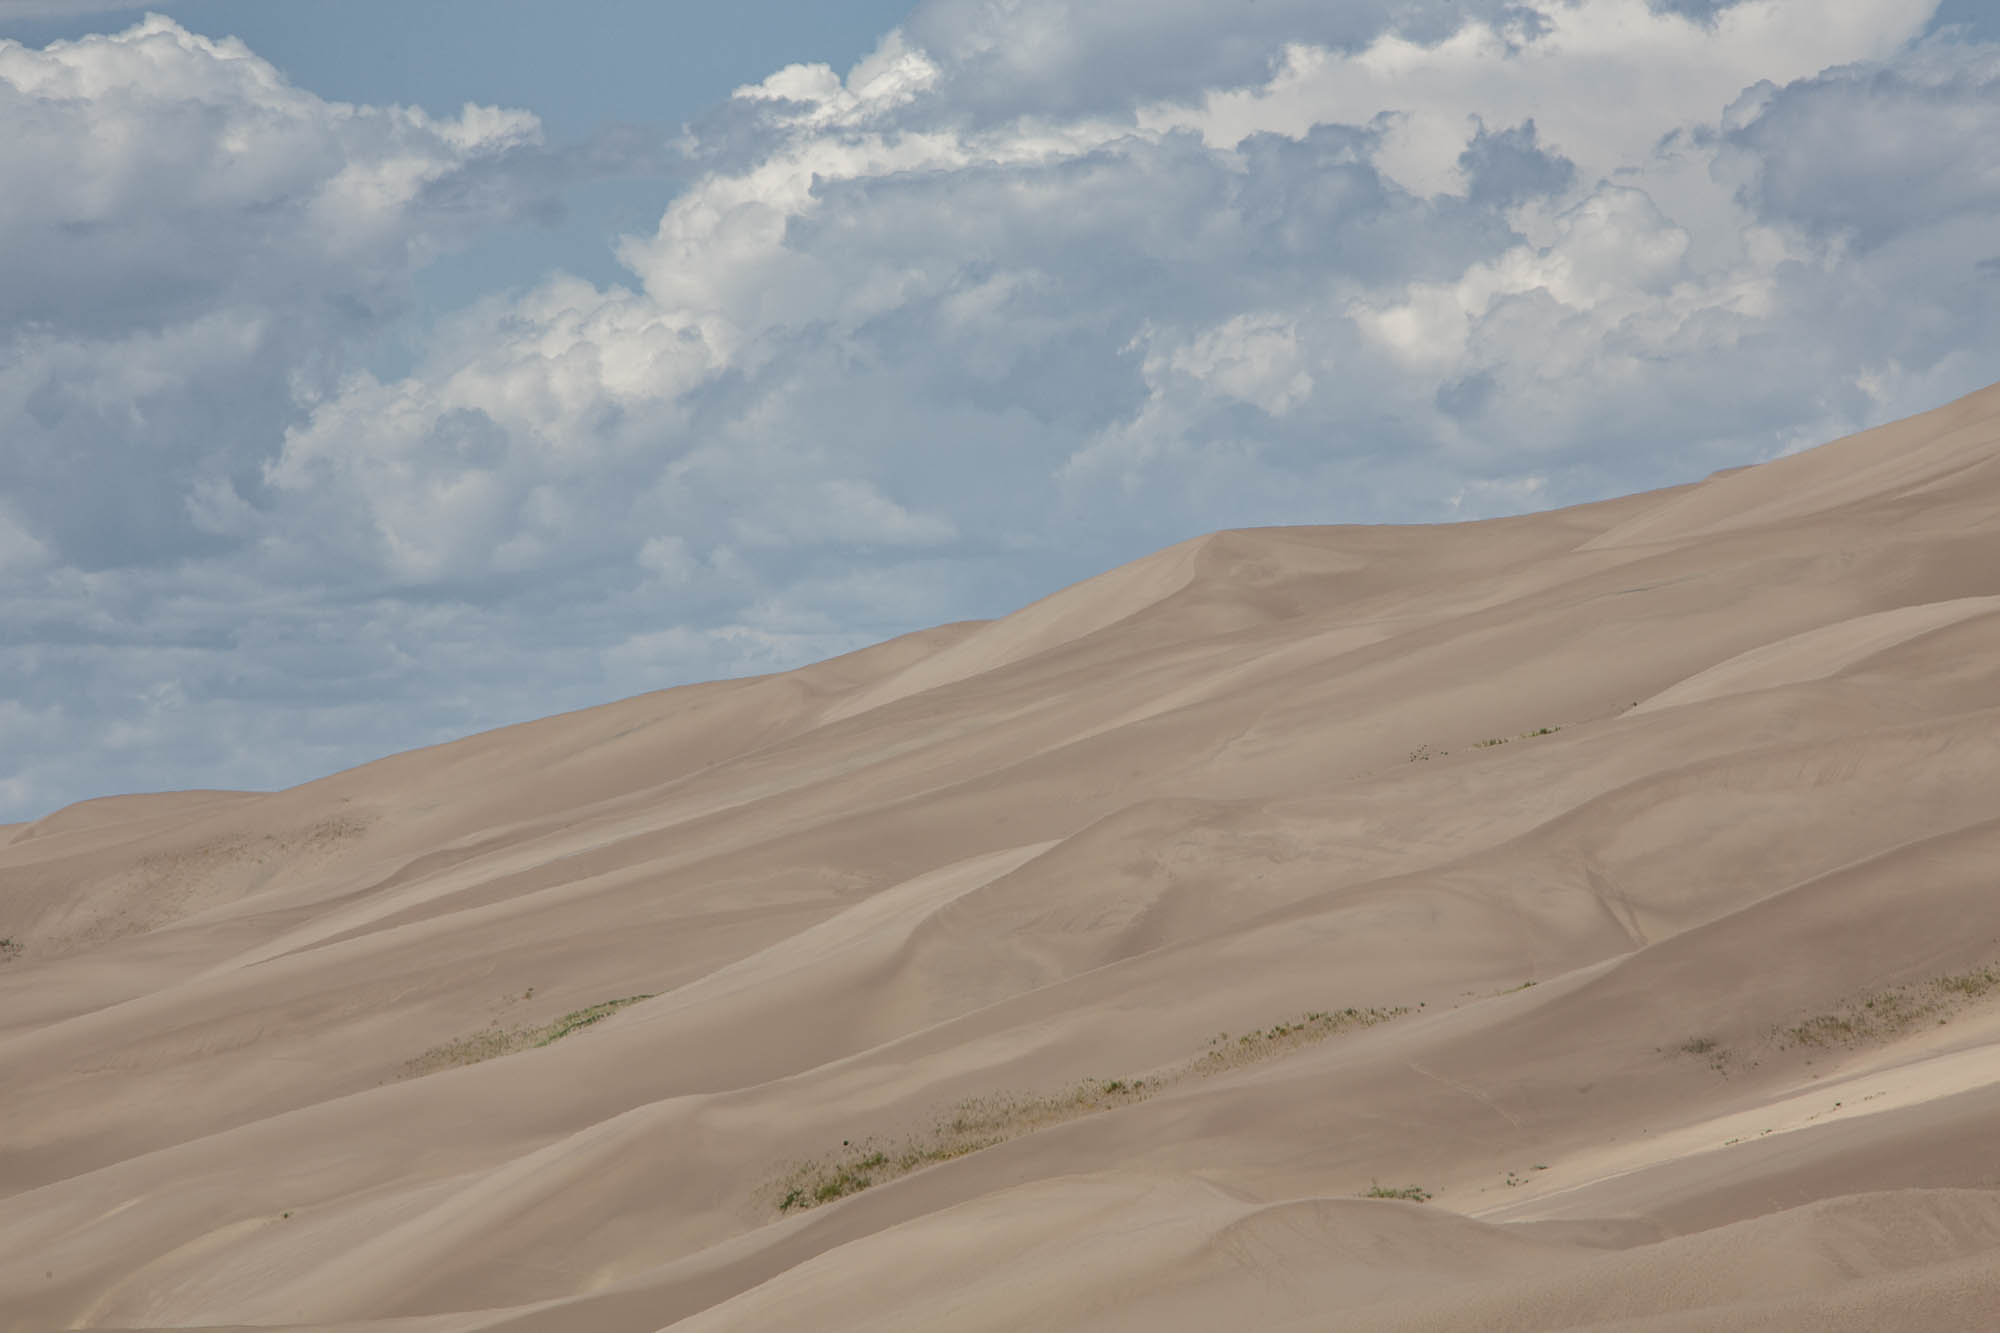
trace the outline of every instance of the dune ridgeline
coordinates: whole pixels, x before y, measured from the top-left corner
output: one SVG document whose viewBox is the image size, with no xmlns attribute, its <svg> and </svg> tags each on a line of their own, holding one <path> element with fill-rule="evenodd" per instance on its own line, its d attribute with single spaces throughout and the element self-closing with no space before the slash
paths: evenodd
<svg viewBox="0 0 2000 1333">
<path fill-rule="evenodd" d="M 654 1330 L 1992 1329 L 2000 1299 L 2000 385 L 1928 414 L 1695 485 L 1523 517 L 1444 526 L 1233 530 L 1188 541 L 991 622 L 947 625 L 783 675 L 683 687 L 412 752 L 275 794 L 201 792 L 87 801 L 0 837 L 0 1329 L 306 1328 L 361 1333 L 650 1333 Z"/>
</svg>

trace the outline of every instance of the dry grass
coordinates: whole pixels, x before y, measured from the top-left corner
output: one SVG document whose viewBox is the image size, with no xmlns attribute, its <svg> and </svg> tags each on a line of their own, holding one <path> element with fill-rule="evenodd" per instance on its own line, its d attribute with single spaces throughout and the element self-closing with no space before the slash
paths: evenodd
<svg viewBox="0 0 2000 1333">
<path fill-rule="evenodd" d="M 965 1100 L 946 1110 L 931 1129 L 892 1146 L 873 1139 L 844 1143 L 839 1153 L 795 1165 L 768 1189 L 781 1214 L 811 1208 L 933 1164 L 948 1161 L 1056 1124 L 1147 1100 L 1174 1084 L 1271 1059 L 1346 1031 L 1372 1026 L 1409 1012 L 1401 1007 L 1320 1011 L 1231 1039 L 1226 1033 L 1211 1040 L 1208 1051 L 1170 1072 L 1142 1078 L 1087 1079 L 1052 1095 L 993 1095 Z"/>
<path fill-rule="evenodd" d="M 1712 1071 L 1728 1075 L 1730 1063 L 1734 1057 L 1733 1052 L 1712 1037 L 1706 1035 L 1689 1038 L 1673 1048 L 1673 1054 L 1692 1056 L 1702 1059 Z"/>
<path fill-rule="evenodd" d="M 401 1072 L 403 1077 L 414 1077 L 444 1069 L 478 1063 L 527 1049 L 546 1046 L 579 1029 L 595 1023 L 625 1007 L 653 997 L 649 994 L 631 996 L 604 1002 L 568 1013 L 550 1023 L 540 1026 L 504 1028 L 496 1022 L 487 1028 L 429 1049 L 405 1064 Z"/>
<path fill-rule="evenodd" d="M 1962 973 L 1937 977 L 1923 982 L 1897 986 L 1849 1001 L 1834 1011 L 1814 1016 L 1778 1032 L 1779 1047 L 1857 1047 L 1889 1041 L 1923 1025 L 1947 1023 L 1950 1016 L 2000 988 L 2000 963 Z"/>
<path fill-rule="evenodd" d="M 1546 726 L 1535 730 L 1521 733 L 1511 739 L 1522 740 L 1555 734 L 1561 730 L 1561 726 Z M 1510 738 L 1502 737 L 1493 737 L 1474 742 L 1474 748 L 1491 748 L 1510 743 Z"/>
<path fill-rule="evenodd" d="M 1426 1202 L 1432 1197 L 1431 1193 L 1420 1186 L 1388 1187 L 1374 1184 L 1360 1197 L 1380 1199 L 1395 1199 L 1421 1203 Z"/>
<path fill-rule="evenodd" d="M 1930 985 L 1942 994 L 1967 1000 L 1982 998 L 1996 989 L 2000 989 L 2000 963 L 1966 973 L 1937 978 Z"/>
<path fill-rule="evenodd" d="M 944 1113 L 928 1133 L 913 1136 L 892 1150 L 872 1140 L 844 1145 L 841 1153 L 829 1159 L 800 1163 L 777 1182 L 774 1192 L 780 1212 L 789 1212 L 825 1203 L 929 1165 L 952 1160 L 1049 1126 L 1146 1099 L 1159 1090 L 1161 1080 L 1085 1080 L 1059 1093 L 1043 1096 L 990 1096 L 963 1101 Z"/>
<path fill-rule="evenodd" d="M 1232 1043 L 1227 1033 L 1211 1040 L 1209 1050 L 1191 1063 L 1186 1072 L 1199 1075 L 1208 1075 L 1270 1058 L 1301 1046 L 1318 1042 L 1345 1031 L 1373 1026 L 1407 1013 L 1405 1007 L 1357 1009 L 1351 1007 L 1343 1010 L 1310 1012 L 1299 1019 L 1236 1037 Z"/>
</svg>

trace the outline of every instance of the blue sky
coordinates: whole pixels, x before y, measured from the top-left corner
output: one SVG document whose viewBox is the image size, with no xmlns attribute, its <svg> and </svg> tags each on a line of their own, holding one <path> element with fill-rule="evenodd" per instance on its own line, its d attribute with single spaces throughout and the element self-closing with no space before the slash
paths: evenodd
<svg viewBox="0 0 2000 1333">
<path fill-rule="evenodd" d="M 197 786 L 273 787 L 465 732 L 695 679 L 783 668 L 935 622 L 991 615 L 1182 537 L 1228 525 L 1452 520 L 1547 507 L 1690 479 L 1932 406 L 2000 376 L 2000 24 L 1973 0 L 1352 0 L 926 0 L 922 3 L 530 4 L 514 0 L 213 0 L 139 8 L 0 0 L 0 581 L 0 820 L 28 818 L 91 794 Z"/>
</svg>

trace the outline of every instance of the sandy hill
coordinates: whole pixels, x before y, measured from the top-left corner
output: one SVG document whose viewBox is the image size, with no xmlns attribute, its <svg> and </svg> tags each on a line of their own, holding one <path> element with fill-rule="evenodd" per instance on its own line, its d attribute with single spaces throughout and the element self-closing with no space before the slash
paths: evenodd
<svg viewBox="0 0 2000 1333">
<path fill-rule="evenodd" d="M 90 801 L 0 837 L 0 1327 L 648 1333 L 658 1329 L 1993 1329 L 2000 1287 L 2000 385 L 1923 416 L 1692 486 L 1527 517 L 1443 527 L 1240 530 L 1192 540 L 990 623 L 946 626 L 785 675 L 680 688 L 403 755 L 277 794 L 206 792 Z"/>
</svg>

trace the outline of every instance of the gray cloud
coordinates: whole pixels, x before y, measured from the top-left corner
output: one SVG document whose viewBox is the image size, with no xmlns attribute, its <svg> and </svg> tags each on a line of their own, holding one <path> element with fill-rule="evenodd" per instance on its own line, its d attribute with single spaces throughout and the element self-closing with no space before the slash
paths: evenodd
<svg viewBox="0 0 2000 1333">
<path fill-rule="evenodd" d="M 1511 206 L 1536 197 L 1562 195 L 1575 180 L 1575 166 L 1565 157 L 1542 150 L 1533 119 L 1512 128 L 1491 133 L 1481 124 L 1457 164 L 1467 177 L 1469 202 L 1476 206 Z"/>
<path fill-rule="evenodd" d="M 1851 66 L 1752 95 L 1755 116 L 1727 132 L 1727 142 L 1744 156 L 1731 166 L 1746 173 L 1745 201 L 1763 216 L 1790 222 L 1821 236 L 1847 235 L 1866 249 L 1954 218 L 1991 219 L 2000 203 L 2000 49 L 1933 39 L 1893 66 Z"/>
<path fill-rule="evenodd" d="M 1724 11 L 1748 2 L 1748 0 L 1648 0 L 1648 8 L 1657 13 L 1671 13 L 1711 26 Z"/>
</svg>

